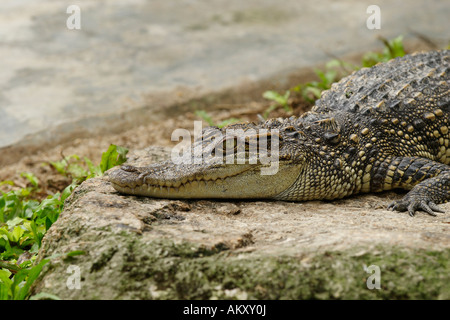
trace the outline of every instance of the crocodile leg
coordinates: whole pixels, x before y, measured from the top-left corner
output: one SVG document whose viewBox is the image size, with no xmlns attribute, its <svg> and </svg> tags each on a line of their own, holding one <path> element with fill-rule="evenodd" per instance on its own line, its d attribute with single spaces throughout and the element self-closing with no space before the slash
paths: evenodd
<svg viewBox="0 0 450 320">
<path fill-rule="evenodd" d="M 374 174 L 374 181 L 372 185 L 373 191 L 390 190 L 390 189 L 399 188 L 410 190 L 401 200 L 392 202 L 387 208 L 400 211 L 408 211 L 412 217 L 417 210 L 424 210 L 429 214 L 435 216 L 435 212 L 444 212 L 436 205 L 450 200 L 450 166 L 424 158 L 414 157 L 398 157 L 380 164 Z"/>
</svg>

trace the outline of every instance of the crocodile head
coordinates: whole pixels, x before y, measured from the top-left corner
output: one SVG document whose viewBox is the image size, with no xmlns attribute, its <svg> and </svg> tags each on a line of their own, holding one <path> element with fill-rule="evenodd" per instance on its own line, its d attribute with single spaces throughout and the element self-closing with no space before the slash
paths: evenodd
<svg viewBox="0 0 450 320">
<path fill-rule="evenodd" d="M 291 187 L 296 181 L 305 164 L 305 151 L 295 135 L 297 131 L 287 130 L 280 128 L 281 123 L 274 121 L 263 126 L 237 125 L 220 130 L 214 127 L 206 128 L 203 133 L 203 139 L 194 143 L 190 151 L 190 155 L 183 158 L 185 162 L 179 158 L 145 167 L 124 166 L 109 173 L 109 178 L 114 188 L 120 192 L 130 194 L 160 198 L 179 199 L 188 198 L 192 199 L 207 198 L 247 199 L 274 198 Z M 237 130 L 230 133 L 230 128 Z"/>
</svg>

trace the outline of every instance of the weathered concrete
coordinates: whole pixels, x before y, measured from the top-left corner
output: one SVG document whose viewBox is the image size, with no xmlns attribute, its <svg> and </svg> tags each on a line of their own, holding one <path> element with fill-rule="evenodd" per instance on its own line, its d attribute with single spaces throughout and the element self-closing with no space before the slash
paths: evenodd
<svg viewBox="0 0 450 320">
<path fill-rule="evenodd" d="M 308 299 L 346 298 L 351 299 L 450 299 L 449 259 L 450 255 L 449 214 L 434 217 L 419 212 L 413 219 L 406 213 L 387 211 L 386 206 L 392 199 L 402 197 L 394 193 L 364 195 L 331 202 L 316 201 L 299 203 L 275 202 L 174 201 L 119 195 L 104 177 L 85 181 L 68 199 L 64 211 L 45 236 L 39 258 L 82 249 L 86 254 L 75 257 L 54 259 L 44 270 L 34 292 L 50 293 L 66 299 Z M 144 165 L 169 156 L 165 148 L 150 148 L 130 155 L 129 164 Z M 369 290 L 365 282 L 371 274 L 365 271 L 364 266 L 377 265 L 381 272 L 381 290 Z M 81 290 L 71 290 L 66 287 L 69 264 L 81 267 Z M 441 206 L 449 212 L 450 203 Z"/>
<path fill-rule="evenodd" d="M 103 2 L 92 0 L 80 0 L 75 3 L 81 7 L 81 30 L 67 30 L 66 25 L 68 3 L 57 0 L 37 0 L 31 1 L 1 0 L 0 5 L 0 59 L 3 68 L 0 77 L 0 147 L 23 144 L 36 147 L 44 142 L 72 139 L 75 134 L 116 131 L 135 124 L 158 120 L 165 107 L 187 101 L 194 97 L 278 75 L 278 80 L 283 81 L 296 69 L 326 61 L 332 55 L 339 56 L 367 51 L 375 48 L 377 34 L 390 38 L 404 33 L 407 41 L 412 38 L 411 30 L 417 30 L 441 44 L 450 38 L 449 7 L 445 1 L 408 1 L 408 6 L 402 1 L 378 1 L 382 15 L 381 30 L 367 30 L 366 25 L 368 4 L 357 0 L 340 2 L 330 0 L 317 2 L 287 0 L 281 5 L 279 1 L 171 0 L 166 1 L 114 0 Z"/>
</svg>

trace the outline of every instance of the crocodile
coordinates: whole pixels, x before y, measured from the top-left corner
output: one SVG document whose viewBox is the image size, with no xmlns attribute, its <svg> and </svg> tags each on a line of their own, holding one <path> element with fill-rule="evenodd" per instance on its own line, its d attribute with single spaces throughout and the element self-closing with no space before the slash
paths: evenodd
<svg viewBox="0 0 450 320">
<path fill-rule="evenodd" d="M 191 150 L 203 146 L 199 153 L 191 152 L 191 160 L 201 157 L 202 161 L 188 161 L 181 163 L 171 160 L 144 167 L 125 165 L 109 173 L 109 179 L 115 189 L 121 193 L 169 199 L 269 199 L 291 201 L 337 199 L 360 193 L 375 192 L 396 189 L 409 190 L 401 199 L 388 204 L 388 209 L 408 213 L 413 217 L 418 210 L 434 216 L 439 212 L 445 212 L 437 205 L 450 200 L 450 49 L 409 54 L 368 68 L 363 68 L 333 84 L 329 90 L 324 91 L 311 110 L 297 117 L 277 118 L 256 122 L 236 124 L 222 128 L 210 127 L 204 129 L 201 138 L 194 142 Z M 266 139 L 267 155 L 276 154 L 278 161 L 276 174 L 262 174 L 262 168 L 268 168 L 269 164 L 258 158 L 260 151 L 252 152 L 254 143 Z M 225 159 L 224 149 L 236 160 L 240 155 L 248 156 L 244 162 L 214 160 Z M 236 130 L 241 133 L 241 137 L 235 135 Z M 238 147 L 243 140 L 244 147 Z"/>
</svg>

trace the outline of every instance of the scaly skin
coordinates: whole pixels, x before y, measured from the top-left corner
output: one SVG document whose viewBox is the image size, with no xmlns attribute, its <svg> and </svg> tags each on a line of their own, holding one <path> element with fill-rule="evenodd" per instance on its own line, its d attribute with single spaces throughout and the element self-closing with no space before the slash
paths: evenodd
<svg viewBox="0 0 450 320">
<path fill-rule="evenodd" d="M 408 211 L 412 217 L 417 210 L 423 210 L 432 215 L 442 210 L 436 205 L 450 200 L 450 50 L 413 54 L 355 72 L 324 92 L 311 111 L 300 116 L 286 119 L 273 119 L 257 124 L 253 123 L 233 125 L 220 130 L 211 126 L 203 131 L 204 139 L 194 144 L 204 146 L 202 163 L 176 165 L 170 161 L 143 168 L 125 166 L 110 173 L 110 181 L 115 189 L 123 193 L 163 198 L 184 198 L 271 199 L 298 201 L 318 199 L 336 199 L 363 192 L 379 192 L 398 188 L 410 190 L 403 199 L 390 204 L 389 208 L 400 211 Z M 260 157 L 259 153 L 251 153 L 252 141 L 269 136 L 269 156 L 276 150 L 270 143 L 270 137 L 275 135 L 279 142 L 279 171 L 273 175 L 261 175 L 261 169 L 268 166 L 259 160 L 254 164 L 248 160 L 243 164 L 214 164 L 211 149 L 235 138 L 227 133 L 227 129 L 243 129 L 240 140 L 235 140 L 233 154 L 235 161 L 240 155 Z M 238 149 L 236 142 L 245 140 L 245 149 Z M 215 139 L 211 136 L 219 131 L 225 139 Z M 260 129 L 273 130 L 271 135 Z"/>
</svg>

